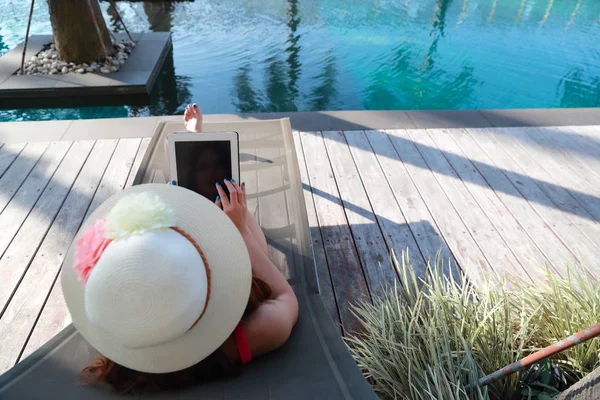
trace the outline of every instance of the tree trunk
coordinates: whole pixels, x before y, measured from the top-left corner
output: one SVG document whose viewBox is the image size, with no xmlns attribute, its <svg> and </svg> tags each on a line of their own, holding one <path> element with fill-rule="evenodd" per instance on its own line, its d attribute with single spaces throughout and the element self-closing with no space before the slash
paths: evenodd
<svg viewBox="0 0 600 400">
<path fill-rule="evenodd" d="M 112 42 L 97 0 L 48 0 L 49 10 L 55 45 L 57 50 L 57 57 L 64 62 L 87 63 L 103 59 L 114 54 Z"/>
</svg>

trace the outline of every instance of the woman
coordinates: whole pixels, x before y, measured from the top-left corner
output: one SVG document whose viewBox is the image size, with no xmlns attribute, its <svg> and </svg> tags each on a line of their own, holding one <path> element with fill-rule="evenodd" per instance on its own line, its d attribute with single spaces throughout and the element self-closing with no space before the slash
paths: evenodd
<svg viewBox="0 0 600 400">
<path fill-rule="evenodd" d="M 226 180 L 229 196 L 217 182 L 216 187 L 219 196 L 214 204 L 194 192 L 174 186 L 152 184 L 135 186 L 116 195 L 98 208 L 82 228 L 67 257 L 62 275 L 63 292 L 75 326 L 83 336 L 101 355 L 81 373 L 86 384 L 107 383 L 120 393 L 155 391 L 187 387 L 204 381 L 234 376 L 253 358 L 277 349 L 286 342 L 298 317 L 298 303 L 292 288 L 268 256 L 266 238 L 247 208 L 245 184 Z"/>
</svg>

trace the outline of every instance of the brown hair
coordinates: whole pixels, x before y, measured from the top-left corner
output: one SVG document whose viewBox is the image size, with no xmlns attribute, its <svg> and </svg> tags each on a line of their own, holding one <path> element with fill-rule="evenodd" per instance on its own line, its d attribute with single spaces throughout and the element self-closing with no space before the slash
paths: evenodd
<svg viewBox="0 0 600 400">
<path fill-rule="evenodd" d="M 153 392 L 171 389 L 179 389 L 187 387 L 203 382 L 218 380 L 239 375 L 241 371 L 240 366 L 229 359 L 223 350 L 219 348 L 206 358 L 198 363 L 186 369 L 169 373 L 146 373 L 133 370 L 118 364 L 101 355 L 96 358 L 93 363 L 85 368 L 80 375 L 84 384 L 106 383 L 112 386 L 115 391 L 121 394 L 148 392 Z M 244 318 L 253 312 L 263 302 L 270 298 L 272 293 L 270 287 L 263 281 L 257 278 L 253 278 L 249 300 L 243 316 Z"/>
</svg>

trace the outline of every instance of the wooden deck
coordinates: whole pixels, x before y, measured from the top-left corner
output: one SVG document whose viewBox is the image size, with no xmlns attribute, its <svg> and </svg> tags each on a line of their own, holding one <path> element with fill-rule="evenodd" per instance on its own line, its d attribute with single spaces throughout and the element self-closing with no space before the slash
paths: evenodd
<svg viewBox="0 0 600 400">
<path fill-rule="evenodd" d="M 356 325 L 349 306 L 354 301 L 379 295 L 387 284 L 398 279 L 388 260 L 388 252 L 408 249 L 414 269 L 422 276 L 428 260 L 440 252 L 448 273 L 457 274 L 457 264 L 476 285 L 494 274 L 514 273 L 528 280 L 543 281 L 543 265 L 562 275 L 568 263 L 583 263 L 591 275 L 599 277 L 600 222 L 600 126 L 551 128 L 505 128 L 361 131 L 294 132 L 294 138 L 301 172 L 315 256 L 323 299 L 333 319 L 348 331 Z M 131 184 L 150 139 L 120 139 L 46 143 L 0 144 L 0 338 L 0 374 L 11 367 L 71 323 L 57 279 L 61 262 L 83 219 L 108 197 Z M 275 229 L 288 222 L 264 212 L 270 208 L 268 197 L 251 204 L 265 228 Z M 272 183 L 267 169 L 255 172 L 254 181 Z M 275 159 L 280 155 L 265 151 L 260 157 Z"/>
</svg>

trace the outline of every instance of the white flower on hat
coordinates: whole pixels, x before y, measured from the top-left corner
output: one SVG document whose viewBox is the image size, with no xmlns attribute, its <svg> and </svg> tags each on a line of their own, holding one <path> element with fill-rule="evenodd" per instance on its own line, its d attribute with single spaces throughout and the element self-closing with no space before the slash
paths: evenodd
<svg viewBox="0 0 600 400">
<path fill-rule="evenodd" d="M 145 192 L 122 198 L 112 209 L 109 213 L 106 219 L 104 237 L 111 239 L 119 239 L 155 230 L 173 227 L 176 222 L 173 210 L 166 205 L 157 195 Z"/>
</svg>

